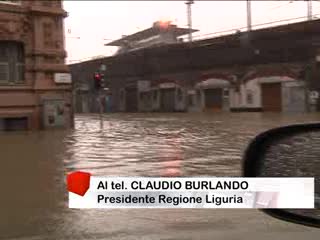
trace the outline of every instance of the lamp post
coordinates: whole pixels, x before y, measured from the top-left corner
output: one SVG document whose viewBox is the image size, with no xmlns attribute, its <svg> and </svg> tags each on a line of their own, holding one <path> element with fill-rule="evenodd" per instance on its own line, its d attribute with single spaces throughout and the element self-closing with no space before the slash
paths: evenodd
<svg viewBox="0 0 320 240">
<path fill-rule="evenodd" d="M 312 20 L 312 0 L 307 0 L 307 19 L 308 21 Z"/>
<path fill-rule="evenodd" d="M 251 14 L 251 0 L 247 0 L 247 31 L 251 31 L 252 29 Z"/>
<path fill-rule="evenodd" d="M 192 18 L 191 5 L 195 2 L 191 0 L 189 0 L 186 2 L 185 3 L 187 6 L 187 17 L 188 21 L 189 35 L 189 42 L 192 42 Z"/>
</svg>

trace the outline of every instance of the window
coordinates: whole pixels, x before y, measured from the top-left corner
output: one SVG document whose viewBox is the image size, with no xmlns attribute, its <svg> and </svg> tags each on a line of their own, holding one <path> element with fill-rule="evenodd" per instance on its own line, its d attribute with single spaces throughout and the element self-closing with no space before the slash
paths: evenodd
<svg viewBox="0 0 320 240">
<path fill-rule="evenodd" d="M 229 89 L 223 89 L 223 94 L 224 98 L 228 98 L 229 96 Z"/>
<path fill-rule="evenodd" d="M 0 82 L 9 82 L 9 68 L 8 63 L 2 62 L 0 62 Z"/>
<path fill-rule="evenodd" d="M 24 64 L 22 63 L 17 63 L 16 66 L 16 81 L 14 82 L 19 83 L 23 83 L 24 81 L 24 71 L 25 73 Z"/>
<path fill-rule="evenodd" d="M 14 84 L 23 83 L 25 79 L 24 78 L 24 51 L 23 44 L 17 42 L 5 41 L 0 41 L 0 84 Z"/>
<path fill-rule="evenodd" d="M 28 118 L 26 117 L 21 117 L 17 118 L 0 118 L 0 131 L 10 131 L 27 130 L 28 128 Z"/>
</svg>

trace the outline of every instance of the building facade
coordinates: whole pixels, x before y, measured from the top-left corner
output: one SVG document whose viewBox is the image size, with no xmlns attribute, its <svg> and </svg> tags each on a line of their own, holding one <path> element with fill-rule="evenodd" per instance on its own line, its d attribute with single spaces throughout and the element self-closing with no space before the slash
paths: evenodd
<svg viewBox="0 0 320 240">
<path fill-rule="evenodd" d="M 33 1 L 0 1 L 0 130 L 31 129 L 42 129 L 54 127 L 73 127 L 72 96 L 71 78 L 68 67 L 65 63 L 66 53 L 64 47 L 63 21 L 67 14 L 63 9 L 62 5 L 62 1 Z"/>
<path fill-rule="evenodd" d="M 241 84 L 236 88 L 232 88 L 230 94 L 231 102 L 231 108 L 238 110 L 260 111 L 275 112 L 307 112 L 309 103 L 308 100 L 308 88 L 305 76 L 301 75 L 303 64 L 285 64 L 269 67 L 271 66 L 256 67 L 256 69 L 248 69 L 248 73 L 244 77 Z"/>
<path fill-rule="evenodd" d="M 124 112 L 191 112 L 209 111 L 213 112 L 228 111 L 302 112 L 315 111 L 320 111 L 320 80 L 320 35 L 317 30 L 320 26 L 320 20 L 308 21 L 252 31 L 249 38 L 247 33 L 229 35 L 197 42 L 172 44 L 159 47 L 147 48 L 94 61 L 90 61 L 71 65 L 72 73 L 77 82 L 87 74 L 87 80 L 92 82 L 92 74 L 102 64 L 106 64 L 108 70 L 106 75 L 110 83 L 113 110 Z M 84 71 L 80 75 L 80 68 Z"/>
</svg>

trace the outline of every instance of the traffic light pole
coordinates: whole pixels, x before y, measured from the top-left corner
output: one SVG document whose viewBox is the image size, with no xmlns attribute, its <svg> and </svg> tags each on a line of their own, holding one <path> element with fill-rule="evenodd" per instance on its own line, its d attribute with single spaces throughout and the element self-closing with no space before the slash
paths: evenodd
<svg viewBox="0 0 320 240">
<path fill-rule="evenodd" d="M 99 112 L 100 126 L 101 130 L 103 127 L 103 104 L 102 102 L 103 98 L 103 94 L 101 88 L 99 91 L 98 97 L 99 95 Z"/>
<path fill-rule="evenodd" d="M 103 101 L 105 101 L 104 91 L 105 85 L 104 73 L 100 73 L 105 71 L 105 65 L 101 65 L 100 70 L 95 73 L 94 76 L 94 87 L 98 96 L 97 98 L 99 110 L 100 127 L 102 130 L 103 126 L 103 118 L 104 106 Z"/>
</svg>

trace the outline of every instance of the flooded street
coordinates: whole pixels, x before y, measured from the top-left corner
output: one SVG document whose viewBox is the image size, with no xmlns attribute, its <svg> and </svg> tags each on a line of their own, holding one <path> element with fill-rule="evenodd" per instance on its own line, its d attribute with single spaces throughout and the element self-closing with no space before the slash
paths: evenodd
<svg viewBox="0 0 320 240">
<path fill-rule="evenodd" d="M 97 115 L 76 115 L 75 129 L 66 131 L 50 131 L 35 133 L 16 132 L 0 133 L 1 167 L 1 194 L 0 239 L 212 239 L 269 239 L 275 237 L 279 239 L 315 239 L 319 237 L 320 230 L 278 221 L 256 210 L 234 209 L 185 209 L 163 210 L 156 209 L 90 210 L 68 210 L 67 194 L 65 183 L 65 177 L 68 172 L 79 170 L 87 171 L 97 176 L 240 176 L 241 158 L 244 150 L 251 139 L 260 132 L 274 127 L 295 123 L 320 121 L 320 114 L 300 115 L 263 114 L 259 113 L 181 114 L 141 114 L 105 114 L 102 129 Z"/>
</svg>

